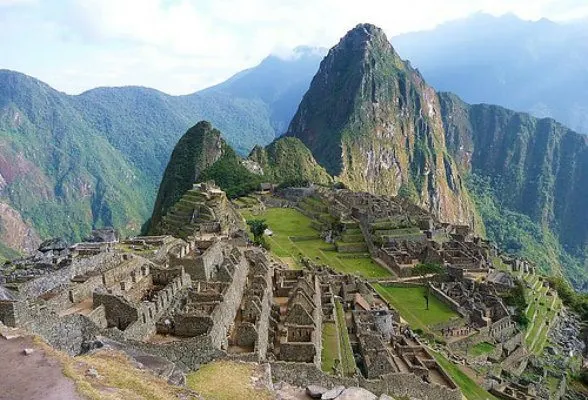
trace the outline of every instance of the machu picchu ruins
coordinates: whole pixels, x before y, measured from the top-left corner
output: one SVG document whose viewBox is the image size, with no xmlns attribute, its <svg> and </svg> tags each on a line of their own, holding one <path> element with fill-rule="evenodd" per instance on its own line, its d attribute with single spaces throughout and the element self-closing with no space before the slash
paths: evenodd
<svg viewBox="0 0 588 400">
<path fill-rule="evenodd" d="M 86 242 L 69 245 L 61 238 L 44 242 L 33 256 L 8 262 L 0 271 L 0 322 L 9 327 L 26 328 L 53 346 L 74 356 L 108 346 L 151 355 L 174 366 L 164 376 L 177 384 L 184 382 L 183 375 L 217 359 L 267 364 L 273 381 L 300 387 L 362 387 L 374 394 L 423 399 L 462 399 L 463 388 L 448 364 L 458 362 L 485 377 L 480 386 L 500 399 L 560 398 L 565 391 L 565 377 L 546 369 L 537 356 L 558 354 L 563 365 L 585 351 L 585 343 L 578 341 L 564 351 L 555 350 L 565 331 L 557 326 L 564 312 L 555 291 L 537 275 L 531 263 L 501 254 L 494 245 L 474 235 L 468 226 L 441 223 L 423 210 L 401 199 L 319 186 L 281 189 L 274 187 L 232 201 L 212 182 L 194 184 L 152 230 L 154 235 L 122 238 L 112 229 L 95 230 Z M 268 219 L 270 251 L 251 244 L 244 219 L 262 218 L 270 212 L 289 213 L 310 221 L 304 235 L 283 236 L 277 219 Z M 536 294 L 538 303 L 552 299 L 541 323 L 529 311 L 535 303 L 522 310 L 509 300 L 511 294 L 520 284 Z M 526 333 L 519 323 L 521 313 L 531 317 Z M 280 247 L 278 240 L 288 241 L 296 255 Z M 425 265 L 436 265 L 437 270 L 418 272 Z M 551 393 L 545 382 L 558 382 Z M 311 244 L 319 246 L 316 254 L 309 250 Z M 416 296 L 415 303 L 407 306 L 410 296 Z M 542 369 L 543 375 L 528 372 Z"/>
</svg>

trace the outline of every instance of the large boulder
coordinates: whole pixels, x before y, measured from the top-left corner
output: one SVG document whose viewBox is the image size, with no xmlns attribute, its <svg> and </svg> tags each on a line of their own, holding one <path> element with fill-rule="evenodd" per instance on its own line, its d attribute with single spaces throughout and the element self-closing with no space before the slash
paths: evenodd
<svg viewBox="0 0 588 400">
<path fill-rule="evenodd" d="M 345 390 L 345 386 L 337 386 L 322 394 L 321 399 L 322 400 L 332 400 L 338 398 L 339 395 Z"/>
<path fill-rule="evenodd" d="M 321 397 L 324 393 L 328 391 L 328 389 L 318 385 L 308 385 L 306 389 L 306 394 L 310 397 L 316 399 L 321 399 Z"/>
<path fill-rule="evenodd" d="M 41 243 L 38 249 L 38 250 L 42 252 L 55 251 L 61 251 L 68 248 L 69 246 L 65 239 L 61 238 L 53 238 L 51 239 L 45 240 L 45 241 Z"/>
<path fill-rule="evenodd" d="M 344 390 L 336 399 L 339 400 L 376 400 L 377 396 L 365 389 L 358 387 L 351 387 Z"/>
</svg>

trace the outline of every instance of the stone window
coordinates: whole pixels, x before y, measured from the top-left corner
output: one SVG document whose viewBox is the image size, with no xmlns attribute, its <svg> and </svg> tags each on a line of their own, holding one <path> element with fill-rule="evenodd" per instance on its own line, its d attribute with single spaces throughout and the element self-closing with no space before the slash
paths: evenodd
<svg viewBox="0 0 588 400">
<path fill-rule="evenodd" d="M 146 317 L 145 313 L 142 313 L 142 317 L 143 323 L 146 323 Z"/>
</svg>

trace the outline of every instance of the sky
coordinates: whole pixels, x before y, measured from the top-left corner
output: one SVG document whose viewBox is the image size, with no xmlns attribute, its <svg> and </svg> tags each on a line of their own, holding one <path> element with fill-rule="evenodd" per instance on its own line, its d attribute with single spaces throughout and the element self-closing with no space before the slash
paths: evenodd
<svg viewBox="0 0 588 400">
<path fill-rule="evenodd" d="M 480 12 L 498 16 L 510 12 L 527 21 L 547 18 L 558 22 L 588 17 L 588 0 L 296 0 L 0 0 L 0 68 L 15 70 L 35 77 L 66 93 L 77 94 L 94 87 L 136 85 L 152 87 L 171 94 L 188 94 L 223 81 L 237 72 L 256 65 L 269 54 L 287 55 L 290 49 L 300 45 L 331 47 L 350 29 L 362 21 L 381 26 L 389 37 L 408 32 L 431 29 L 439 24 Z"/>
</svg>

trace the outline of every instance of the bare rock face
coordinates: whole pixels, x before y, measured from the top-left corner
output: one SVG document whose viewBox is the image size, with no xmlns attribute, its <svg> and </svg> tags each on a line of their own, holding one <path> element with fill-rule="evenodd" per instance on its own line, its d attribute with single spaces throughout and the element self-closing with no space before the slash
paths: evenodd
<svg viewBox="0 0 588 400">
<path fill-rule="evenodd" d="M 37 249 L 42 240 L 34 229 L 24 221 L 20 213 L 6 203 L 0 203 L 0 241 L 11 249 L 21 253 L 29 253 Z"/>
<path fill-rule="evenodd" d="M 445 134 L 439 98 L 434 89 L 426 84 L 420 73 L 399 57 L 380 28 L 367 24 L 361 24 L 347 33 L 336 46 L 331 49 L 323 61 L 290 126 L 287 135 L 299 138 L 308 146 L 317 161 L 331 174 L 340 178 L 350 189 L 388 195 L 404 195 L 430 211 L 444 221 L 470 225 L 474 218 L 473 205 L 462 182 L 457 166 L 445 147 Z"/>
</svg>

